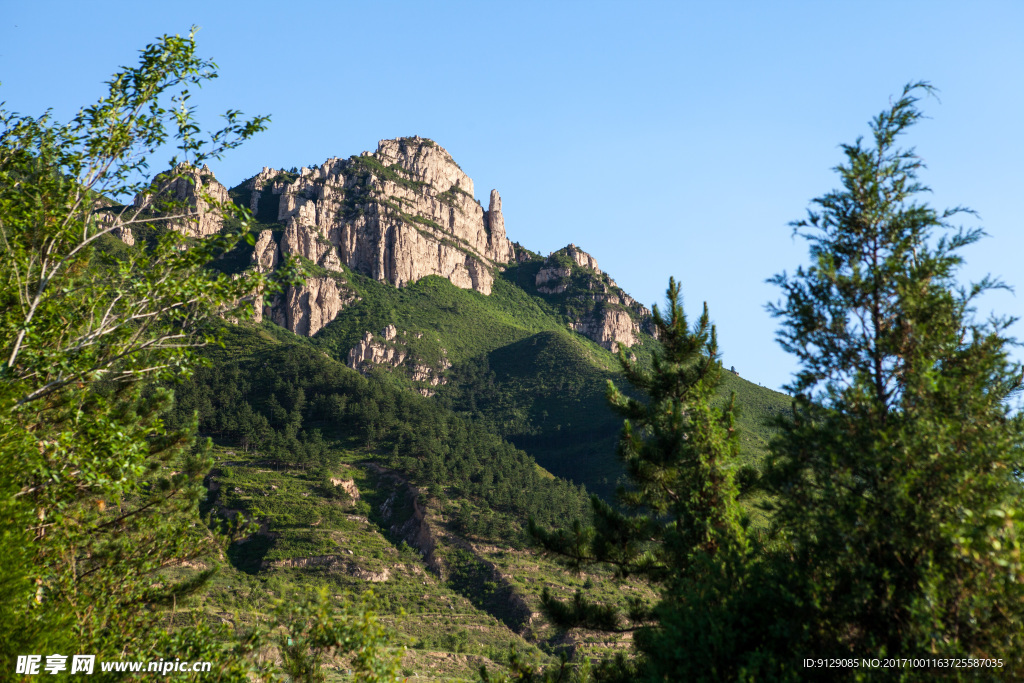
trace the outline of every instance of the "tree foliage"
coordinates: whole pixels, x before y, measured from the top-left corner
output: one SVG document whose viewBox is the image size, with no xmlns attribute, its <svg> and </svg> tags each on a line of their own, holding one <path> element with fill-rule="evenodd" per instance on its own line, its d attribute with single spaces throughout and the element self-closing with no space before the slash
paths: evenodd
<svg viewBox="0 0 1024 683">
<path fill-rule="evenodd" d="M 541 474 L 533 459 L 478 423 L 457 415 L 432 399 L 427 399 L 403 387 L 392 386 L 384 372 L 365 377 L 303 344 L 244 346 L 239 334 L 230 360 L 226 357 L 177 386 L 178 402 L 167 421 L 173 425 L 184 424 L 198 413 L 200 432 L 250 448 L 272 463 L 304 468 L 333 467 L 342 448 L 369 449 L 377 460 L 438 495 L 461 501 L 452 521 L 461 533 L 519 544 L 522 540 L 522 529 L 529 516 L 547 523 L 586 516 L 588 499 L 583 488 Z"/>
<path fill-rule="evenodd" d="M 717 408 L 713 402 L 722 371 L 718 355 L 716 334 L 706 307 L 691 329 L 682 307 L 679 287 L 673 278 L 667 292 L 668 318 L 655 306 L 653 314 L 659 345 L 648 369 L 620 350 L 619 359 L 628 381 L 648 398 L 644 400 L 629 397 L 609 382 L 608 400 L 625 419 L 618 450 L 630 483 L 619 489 L 619 507 L 593 497 L 594 524 L 549 532 L 531 524 L 531 531 L 546 550 L 562 557 L 574 571 L 591 564 L 610 565 L 619 579 L 640 579 L 660 588 L 662 601 L 653 607 L 634 599 L 623 606 L 597 604 L 580 591 L 570 601 L 561 601 L 545 592 L 542 599 L 549 618 L 564 628 L 578 627 L 617 632 L 635 631 L 641 651 L 661 647 L 657 635 L 659 622 L 673 595 L 706 577 L 726 557 L 744 557 L 749 549 L 734 479 L 738 446 L 733 401 Z M 647 670 L 622 660 L 596 670 L 604 678 L 633 680 Z"/>
<path fill-rule="evenodd" d="M 206 446 L 194 442 L 194 419 L 169 430 L 163 419 L 173 401 L 173 391 L 152 384 L 188 376 L 198 361 L 192 349 L 215 340 L 223 316 L 251 314 L 251 298 L 274 285 L 254 271 L 233 279 L 206 266 L 249 235 L 247 214 L 197 191 L 208 208 L 230 218 L 220 234 L 196 242 L 171 227 L 196 218 L 193 205 L 160 195 L 156 214 L 150 201 L 120 204 L 125 197 L 159 195 L 161 183 L 151 184 L 147 174 L 150 155 L 170 144 L 178 150 L 161 182 L 190 177 L 190 169 L 233 148 L 265 126 L 266 116 L 244 120 L 238 111 L 226 112 L 224 128 L 205 136 L 195 122 L 188 91 L 217 76 L 214 64 L 195 56 L 194 32 L 186 37 L 164 36 L 142 50 L 138 66 L 120 70 L 108 83 L 107 95 L 66 124 L 0 110 L 0 354 L 0 630 L 0 658 L 11 664 L 19 654 L 63 652 L 95 654 L 98 659 L 155 658 L 201 652 L 221 664 L 220 678 L 244 678 L 251 667 L 244 658 L 259 644 L 253 637 L 230 641 L 203 624 L 175 633 L 158 626 L 158 610 L 199 589 L 213 572 L 225 539 L 223 531 L 200 524 L 195 504 L 205 492 L 200 482 L 212 463 Z M 132 248 L 115 238 L 134 228 L 148 237 Z"/>
<path fill-rule="evenodd" d="M 837 168 L 843 187 L 815 200 L 815 208 L 793 227 L 810 242 L 811 267 L 772 279 L 783 290 L 784 300 L 770 310 L 783 321 L 778 340 L 801 364 L 792 387 L 796 408 L 774 448 L 773 489 L 778 496 L 777 525 L 797 564 L 808 609 L 808 650 L 827 655 L 1006 657 L 1008 667 L 1019 674 L 1023 618 L 1019 532 L 1024 423 L 1009 401 L 1020 388 L 1021 368 L 1010 359 L 1009 319 L 977 320 L 975 303 L 980 294 L 1003 285 L 989 278 L 963 288 L 956 279 L 961 250 L 983 236 L 981 230 L 955 227 L 953 217 L 970 211 L 959 207 L 939 212 L 917 199 L 927 189 L 917 178 L 923 165 L 912 149 L 897 148 L 897 139 L 923 116 L 916 104 L 929 85 L 909 84 L 895 102 L 871 122 L 871 142 L 842 146 L 847 161 Z"/>
<path fill-rule="evenodd" d="M 900 136 L 923 116 L 916 105 L 931 86 L 913 83 L 871 123 L 872 138 L 842 147 L 847 160 L 837 168 L 842 187 L 819 198 L 795 230 L 810 241 L 811 266 L 773 278 L 784 299 L 769 308 L 782 322 L 778 340 L 801 364 L 790 390 L 794 397 L 792 414 L 781 421 L 763 483 L 771 506 L 772 528 L 767 537 L 743 531 L 728 470 L 732 448 L 731 412 L 707 410 L 699 367 L 713 365 L 713 335 L 703 338 L 704 318 L 690 337 L 658 320 L 664 350 L 648 376 L 626 368 L 630 379 L 651 396 L 648 404 L 610 396 L 627 417 L 620 449 L 633 484 L 622 503 L 644 513 L 631 515 L 596 505 L 596 528 L 538 534 L 547 549 L 569 556 L 572 567 L 600 559 L 661 586 L 661 598 L 636 635 L 638 658 L 594 669 L 606 680 L 804 680 L 814 672 L 803 667 L 803 658 L 935 658 L 948 664 L 888 669 L 828 669 L 829 678 L 872 680 L 974 679 L 975 671 L 948 662 L 988 659 L 981 677 L 1018 678 L 1024 673 L 1024 609 L 1020 539 L 1024 416 L 1012 406 L 1024 374 L 1010 356 L 1009 318 L 977 319 L 977 297 L 1003 285 L 989 277 L 964 288 L 957 279 L 962 250 L 982 237 L 981 230 L 959 228 L 952 221 L 969 210 L 958 207 L 940 212 L 919 201 L 921 160 L 896 144 Z M 615 612 L 580 595 L 567 604 L 544 598 L 556 623 L 606 628 L 621 624 Z M 691 362 L 667 362 L 676 348 L 689 350 Z M 541 675 L 521 666 L 522 680 L 539 680 Z"/>
</svg>

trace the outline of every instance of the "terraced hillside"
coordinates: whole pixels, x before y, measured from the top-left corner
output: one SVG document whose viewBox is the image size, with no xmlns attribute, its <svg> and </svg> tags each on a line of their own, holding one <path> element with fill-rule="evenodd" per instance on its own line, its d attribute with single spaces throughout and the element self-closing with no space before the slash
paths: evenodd
<svg viewBox="0 0 1024 683">
<path fill-rule="evenodd" d="M 259 529 L 228 549 L 227 560 L 207 593 L 176 605 L 176 617 L 183 626 L 198 613 L 242 628 L 266 620 L 278 602 L 322 589 L 339 600 L 371 589 L 379 616 L 398 633 L 393 645 L 404 648 L 402 672 L 418 680 L 470 680 L 480 667 L 502 668 L 513 651 L 538 661 L 549 660 L 551 652 L 620 647 L 624 641 L 589 632 L 556 633 L 540 616 L 538 595 L 543 586 L 566 596 L 584 585 L 610 597 L 624 590 L 601 574 L 572 576 L 527 549 L 508 546 L 466 532 L 462 502 L 446 502 L 415 487 L 400 475 L 353 451 L 340 452 L 334 467 L 298 468 L 263 459 L 260 455 L 218 447 L 218 463 L 207 479 L 209 494 L 203 510 L 227 519 L 240 514 Z M 328 664 L 328 674 L 344 681 L 347 662 L 339 659 Z"/>
</svg>

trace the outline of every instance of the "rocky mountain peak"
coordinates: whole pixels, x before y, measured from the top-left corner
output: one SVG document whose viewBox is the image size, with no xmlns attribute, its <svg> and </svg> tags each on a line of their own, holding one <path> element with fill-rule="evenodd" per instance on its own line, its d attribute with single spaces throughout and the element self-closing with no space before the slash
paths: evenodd
<svg viewBox="0 0 1024 683">
<path fill-rule="evenodd" d="M 632 346 L 638 342 L 640 330 L 650 327 L 650 311 L 624 292 L 607 274 L 602 272 L 595 258 L 574 244 L 570 244 L 547 257 L 535 276 L 535 285 L 539 293 L 550 295 L 559 295 L 569 313 L 570 327 L 607 349 L 615 351 L 619 345 Z"/>
<path fill-rule="evenodd" d="M 535 277 L 535 284 L 542 293 L 549 294 L 559 294 L 565 292 L 569 285 L 569 280 L 574 268 L 578 267 L 592 271 L 594 275 L 600 275 L 601 271 L 595 258 L 571 243 L 565 247 L 549 255 Z"/>
<path fill-rule="evenodd" d="M 134 200 L 134 206 L 140 209 L 153 208 L 159 211 L 163 202 L 175 202 L 174 213 L 184 215 L 172 221 L 172 227 L 187 236 L 199 238 L 217 233 L 223 226 L 223 217 L 217 209 L 217 205 L 231 202 L 227 188 L 218 182 L 207 165 L 197 168 L 183 162 L 175 167 L 172 172 L 158 175 L 150 189 L 137 195 Z"/>
<path fill-rule="evenodd" d="M 453 188 L 457 188 L 470 196 L 474 196 L 474 187 L 472 179 L 467 176 L 444 148 L 428 139 L 415 136 L 388 140 L 380 140 L 374 156 L 385 166 L 397 165 L 404 169 L 412 180 L 430 185 L 439 193 L 447 192 Z"/>
<path fill-rule="evenodd" d="M 376 152 L 346 158 L 330 157 L 318 166 L 287 170 L 266 167 L 228 193 L 208 168 L 181 167 L 157 177 L 154 187 L 136 199 L 136 206 L 158 208 L 162 196 L 185 204 L 187 216 L 176 223 L 175 228 L 196 238 L 219 232 L 224 222 L 213 203 L 233 201 L 246 205 L 266 228 L 257 234 L 250 265 L 263 273 L 272 272 L 291 256 L 313 263 L 316 273 L 302 286 L 290 286 L 270 300 L 256 297 L 257 321 L 265 316 L 299 335 L 312 336 L 337 317 L 341 311 L 359 298 L 348 284 L 347 269 L 400 288 L 432 274 L 442 277 L 459 287 L 490 295 L 496 272 L 513 262 L 524 263 L 541 257 L 507 239 L 500 193 L 491 189 L 486 211 L 474 196 L 474 183 L 445 149 L 430 139 L 414 136 L 379 141 Z M 609 349 L 637 343 L 639 330 L 649 325 L 650 312 L 622 291 L 600 268 L 595 258 L 573 243 L 549 255 L 537 271 L 534 283 L 539 293 L 560 297 L 571 327 Z M 352 350 L 350 365 L 362 367 L 384 362 L 402 364 L 405 352 L 388 350 L 396 332 L 390 326 L 379 340 L 368 337 Z M 413 363 L 412 375 L 434 387 L 444 369 L 427 371 Z"/>
<path fill-rule="evenodd" d="M 473 196 L 474 184 L 444 148 L 425 138 L 411 137 L 380 141 L 376 152 L 343 159 L 331 157 L 318 167 L 287 171 L 267 167 L 239 187 L 241 198 L 260 219 L 282 224 L 279 241 L 269 234 L 259 236 L 254 263 L 266 271 L 290 256 L 302 257 L 331 273 L 337 273 L 338 286 L 343 288 L 343 266 L 378 280 L 402 287 L 430 274 L 444 277 L 459 287 L 490 294 L 495 272 L 514 259 L 513 245 L 507 238 L 499 193 L 491 191 L 489 210 L 484 210 Z M 274 315 L 296 333 L 314 334 L 322 325 L 293 325 L 288 321 L 334 319 L 329 311 L 319 318 L 311 312 L 306 315 Z M 287 292 L 271 306 L 282 306 L 293 297 Z M 340 291 L 328 300 L 343 302 L 349 298 Z"/>
<path fill-rule="evenodd" d="M 571 243 L 562 250 L 568 256 L 579 266 L 593 271 L 598 274 L 602 272 L 599 267 L 595 258 L 578 247 L 575 244 Z"/>
</svg>

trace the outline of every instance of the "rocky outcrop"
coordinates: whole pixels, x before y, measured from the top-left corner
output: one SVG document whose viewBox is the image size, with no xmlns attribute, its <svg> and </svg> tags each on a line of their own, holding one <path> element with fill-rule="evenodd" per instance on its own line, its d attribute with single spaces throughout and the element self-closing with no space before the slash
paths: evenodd
<svg viewBox="0 0 1024 683">
<path fill-rule="evenodd" d="M 278 196 L 277 220 L 286 223 L 280 247 L 281 256 L 298 255 L 332 271 L 344 264 L 372 278 L 401 287 L 428 275 L 440 275 L 460 287 L 490 294 L 494 270 L 513 260 L 514 250 L 506 236 L 500 196 L 493 190 L 487 212 L 473 199 L 473 183 L 441 146 L 420 137 L 380 141 L 377 151 L 344 160 L 331 158 L 318 168 L 289 173 L 267 168 L 243 185 L 250 190 L 249 207 L 259 211 L 268 193 Z"/>
<path fill-rule="evenodd" d="M 356 297 L 331 277 L 309 277 L 304 286 L 291 286 L 275 299 L 272 311 L 273 321 L 300 336 L 313 336 L 337 316 L 345 306 L 355 301 Z"/>
<path fill-rule="evenodd" d="M 267 303 L 259 293 L 254 298 L 256 321 L 266 316 L 295 333 L 309 337 L 318 333 L 357 297 L 345 286 L 347 268 L 399 287 L 431 275 L 443 277 L 459 287 L 490 295 L 496 271 L 511 263 L 526 264 L 541 257 L 507 239 L 500 193 L 492 189 L 486 211 L 474 197 L 474 184 L 445 149 L 428 139 L 412 137 L 379 141 L 377 150 L 346 159 L 330 158 L 318 167 L 284 170 L 266 167 L 232 192 L 249 191 L 236 199 L 246 203 L 262 224 L 278 222 L 280 227 L 258 233 L 251 258 L 254 269 L 270 274 L 291 257 L 313 263 L 315 274 L 304 286 L 290 287 Z M 539 293 L 559 298 L 570 327 L 610 350 L 637 343 L 640 330 L 650 331 L 650 312 L 624 292 L 599 266 L 595 258 L 572 243 L 547 257 L 533 281 Z M 201 170 L 180 164 L 172 173 L 159 175 L 151 189 L 136 198 L 135 207 L 161 212 L 171 200 L 188 214 L 173 224 L 186 235 L 201 237 L 220 231 L 224 221 L 214 204 L 230 201 L 228 193 L 204 165 Z M 410 353 L 407 340 L 390 338 L 386 329 L 382 339 L 369 332 L 349 351 L 348 365 L 364 373 L 376 365 L 403 366 L 419 392 L 429 397 L 445 381 L 448 359 L 426 363 Z M 135 240 L 129 230 L 117 235 L 130 244 Z"/>
<path fill-rule="evenodd" d="M 517 263 L 526 263 L 540 256 L 522 246 L 518 243 L 514 243 L 515 259 Z"/>
<path fill-rule="evenodd" d="M 110 229 L 110 234 L 124 243 L 129 246 L 133 246 L 135 243 L 134 235 L 130 227 L 121 224 L 116 214 L 112 213 L 105 213 L 103 214 L 98 214 L 100 226 L 104 229 Z"/>
<path fill-rule="evenodd" d="M 306 215 L 300 215 L 288 221 L 280 246 L 280 250 L 284 256 L 295 255 L 303 257 L 329 270 L 340 271 L 340 263 L 336 251 L 319 227 L 308 221 Z"/>
<path fill-rule="evenodd" d="M 374 366 L 384 365 L 394 368 L 405 366 L 412 381 L 418 384 L 417 391 L 427 397 L 433 396 L 435 392 L 434 387 L 448 383 L 444 373 L 452 367 L 445 349 L 441 348 L 441 357 L 436 367 L 419 361 L 414 356 L 410 357 L 406 342 L 407 338 L 406 334 L 399 335 L 397 328 L 393 325 L 388 325 L 377 338 L 370 332 L 365 333 L 362 339 L 349 351 L 346 362 L 348 366 L 364 374 L 368 373 Z M 416 333 L 416 338 L 422 337 L 422 333 Z"/>
<path fill-rule="evenodd" d="M 381 571 L 376 572 L 363 568 L 339 555 L 320 555 L 269 561 L 264 561 L 261 565 L 261 569 L 280 568 L 288 567 L 292 568 L 323 567 L 331 569 L 340 569 L 349 575 L 362 580 L 374 583 L 385 582 L 390 578 L 390 570 L 385 566 Z"/>
<path fill-rule="evenodd" d="M 386 343 L 395 339 L 397 331 L 394 325 L 388 325 L 382 333 L 383 341 L 377 341 L 372 333 L 368 332 L 363 337 L 349 352 L 347 360 L 347 366 L 365 373 L 374 366 L 384 364 L 396 367 L 403 363 L 407 355 L 405 349 L 395 344 Z"/>
<path fill-rule="evenodd" d="M 280 295 L 275 298 L 269 314 L 274 322 L 300 335 L 313 336 L 336 317 L 343 308 L 356 300 L 355 295 L 350 292 L 333 277 L 309 277 L 304 286 L 290 286 Z M 294 232 L 286 231 L 280 246 L 275 241 L 271 230 L 263 230 L 258 234 L 252 257 L 254 268 L 261 272 L 268 273 L 276 269 L 282 259 L 281 251 L 288 255 L 289 246 L 296 238 Z M 255 321 L 260 322 L 264 316 L 262 295 L 256 299 Z"/>
<path fill-rule="evenodd" d="M 135 239 L 132 230 L 126 226 L 122 226 L 113 229 L 111 234 L 116 237 L 129 246 L 133 246 L 135 243 Z"/>
<path fill-rule="evenodd" d="M 539 292 L 547 294 L 560 294 L 566 291 L 568 287 L 568 279 L 571 275 L 572 271 L 570 267 L 555 263 L 553 264 L 546 264 L 539 270 L 535 279 L 535 284 Z"/>
<path fill-rule="evenodd" d="M 446 356 L 442 356 L 439 366 L 436 368 L 429 365 L 418 363 L 412 365 L 410 376 L 413 381 L 423 385 L 417 389 L 421 395 L 428 397 L 434 396 L 435 392 L 434 387 L 441 385 L 447 384 L 447 378 L 443 373 L 453 366 Z"/>
<path fill-rule="evenodd" d="M 489 208 L 485 217 L 487 230 L 491 236 L 493 242 L 503 244 L 508 242 L 505 230 L 504 219 L 501 210 L 501 199 L 497 189 L 492 189 L 490 195 Z M 515 258 L 513 245 L 508 243 L 508 253 L 500 256 L 505 261 L 511 261 Z"/>
<path fill-rule="evenodd" d="M 263 230 L 258 235 L 255 245 L 252 259 L 255 267 L 260 272 L 267 273 L 273 271 L 278 265 L 280 261 L 280 256 L 278 245 L 273 238 L 272 230 Z"/>
<path fill-rule="evenodd" d="M 93 203 L 93 216 L 98 227 L 102 230 L 109 230 L 111 235 L 129 246 L 133 246 L 135 242 L 134 235 L 130 227 L 121 223 L 123 208 L 103 200 L 98 200 Z"/>
<path fill-rule="evenodd" d="M 264 294 L 261 287 L 253 296 L 243 298 L 243 301 L 251 302 L 253 309 L 252 320 L 256 323 L 260 323 L 264 320 L 265 309 Z M 231 321 L 237 323 L 237 319 Z"/>
<path fill-rule="evenodd" d="M 330 479 L 332 486 L 336 487 L 340 486 L 349 496 L 354 502 L 360 500 L 360 493 L 353 479 L 340 479 L 332 477 Z"/>
<path fill-rule="evenodd" d="M 581 250 L 574 244 L 571 243 L 562 251 L 578 265 L 583 268 L 591 270 L 598 274 L 602 272 L 598 266 L 597 261 L 589 254 Z"/>
<path fill-rule="evenodd" d="M 638 342 L 638 326 L 628 312 L 620 308 L 602 307 L 597 309 L 591 314 L 577 321 L 570 323 L 571 328 L 609 350 L 616 351 L 619 345 L 632 346 Z"/>
<path fill-rule="evenodd" d="M 172 227 L 187 236 L 199 238 L 218 233 L 223 226 L 223 215 L 217 206 L 231 203 L 227 189 L 214 178 L 213 174 L 205 164 L 200 170 L 182 163 L 168 173 L 158 175 L 153 187 L 135 197 L 134 206 L 138 209 L 151 209 L 177 217 L 171 223 Z"/>
<path fill-rule="evenodd" d="M 607 349 L 615 352 L 619 345 L 631 346 L 639 342 L 639 330 L 649 328 L 651 312 L 627 294 L 606 274 L 601 271 L 595 258 L 575 245 L 571 244 L 549 255 L 535 276 L 535 287 L 543 294 L 562 296 L 570 327 Z"/>
<path fill-rule="evenodd" d="M 344 159 L 331 158 L 318 167 L 287 171 L 266 167 L 239 187 L 241 198 L 262 223 L 281 222 L 281 232 L 261 231 L 251 257 L 254 268 L 269 274 L 291 256 L 307 260 L 331 273 L 342 274 L 344 265 L 372 278 L 401 287 L 430 275 L 444 277 L 459 287 L 490 294 L 496 270 L 515 259 L 515 250 L 506 235 L 499 192 L 492 190 L 487 211 L 475 199 L 473 182 L 442 147 L 427 139 L 416 137 L 380 141 L 376 152 Z M 174 221 L 174 227 L 188 236 L 202 237 L 219 232 L 224 222 L 215 205 L 231 201 L 227 191 L 204 165 L 200 170 L 181 164 L 171 172 L 158 176 L 152 188 L 135 199 L 136 208 L 187 215 Z M 328 276 L 312 277 L 304 287 L 291 287 L 268 304 L 257 297 L 256 320 L 265 315 L 296 333 L 311 336 L 327 325 L 352 298 Z M 431 384 L 442 381 L 437 374 L 421 381 Z M 424 376 L 431 370 L 425 366 L 412 372 Z"/>
<path fill-rule="evenodd" d="M 573 243 L 549 256 L 538 272 L 535 279 L 535 286 L 543 293 L 553 294 L 565 292 L 568 287 L 568 279 L 577 267 L 590 271 L 590 276 L 598 276 L 602 274 L 596 260 L 589 254 L 581 250 Z M 599 278 L 590 277 L 596 282 L 600 282 Z"/>
<path fill-rule="evenodd" d="M 375 155 L 384 166 L 399 165 L 405 169 L 413 180 L 438 188 L 443 192 L 456 186 L 471 197 L 474 193 L 474 183 L 453 160 L 447 151 L 432 141 L 417 136 L 410 138 L 403 138 L 379 141 L 377 151 Z"/>
<path fill-rule="evenodd" d="M 250 211 L 255 215 L 259 215 L 260 205 L 260 200 L 267 189 L 273 194 L 273 186 L 268 188 L 266 187 L 282 172 L 268 167 L 264 167 L 261 172 L 246 182 L 243 187 L 251 191 L 249 205 Z M 279 190 L 276 194 L 281 194 Z"/>
<path fill-rule="evenodd" d="M 391 481 L 396 487 L 392 493 L 381 505 L 379 510 L 381 518 L 385 523 L 392 522 L 389 530 L 392 535 L 404 541 L 420 552 L 427 567 L 443 579 L 442 563 L 436 551 L 437 545 L 436 534 L 428 520 L 428 512 L 419 489 L 397 474 L 372 463 L 368 468 Z M 412 502 L 412 514 L 405 520 L 394 519 L 396 509 L 403 507 L 402 502 Z"/>
</svg>

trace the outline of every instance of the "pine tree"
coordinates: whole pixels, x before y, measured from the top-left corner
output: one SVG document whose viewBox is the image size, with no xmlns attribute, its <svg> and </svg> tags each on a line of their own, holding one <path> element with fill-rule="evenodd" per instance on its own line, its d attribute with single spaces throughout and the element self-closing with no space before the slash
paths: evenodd
<svg viewBox="0 0 1024 683">
<path fill-rule="evenodd" d="M 861 139 L 842 148 L 847 161 L 837 168 L 843 187 L 816 199 L 806 219 L 792 224 L 810 243 L 811 266 L 773 278 L 785 299 L 770 309 L 783 321 L 778 340 L 801 364 L 790 390 L 795 395 L 794 414 L 773 449 L 772 487 L 778 502 L 776 521 L 799 587 L 791 619 L 803 622 L 806 642 L 792 644 L 818 656 L 1004 657 L 1003 675 L 1024 673 L 1024 608 L 1019 538 L 1024 422 L 1008 401 L 1020 388 L 1021 368 L 1009 358 L 1008 319 L 976 320 L 977 296 L 1002 284 L 989 278 L 964 288 L 956 282 L 961 250 L 983 236 L 982 230 L 954 227 L 953 218 L 969 211 L 960 207 L 940 212 L 917 200 L 928 189 L 917 180 L 922 160 L 895 143 L 920 118 L 919 95 L 933 90 L 927 83 L 915 83 L 873 121 L 869 146 Z M 928 679 L 943 671 L 934 669 L 905 673 Z"/>
<path fill-rule="evenodd" d="M 719 408 L 714 401 L 722 370 L 718 355 L 716 333 L 706 305 L 700 318 L 691 330 L 683 310 L 679 287 L 673 278 L 667 291 L 668 319 L 655 306 L 653 316 L 659 342 L 649 370 L 620 348 L 619 360 L 628 382 L 647 399 L 632 398 L 609 382 L 608 400 L 625 419 L 618 450 L 630 483 L 618 490 L 619 507 L 593 496 L 594 526 L 546 532 L 531 524 L 531 532 L 547 550 L 564 558 L 575 571 L 593 563 L 611 566 L 619 579 L 637 577 L 660 589 L 663 599 L 653 607 L 633 601 L 623 609 L 595 603 L 581 591 L 569 602 L 561 602 L 545 592 L 543 599 L 547 613 L 560 627 L 580 627 L 617 632 L 637 631 L 637 643 L 649 664 L 664 646 L 658 621 L 675 610 L 675 597 L 701 581 L 747 554 L 749 545 L 743 523 L 734 476 L 738 444 L 732 399 Z M 599 669 L 601 677 L 631 680 L 643 672 L 621 660 L 618 665 Z"/>
<path fill-rule="evenodd" d="M 843 146 L 847 162 L 838 168 L 843 187 L 814 201 L 815 209 L 793 226 L 811 242 L 812 266 L 771 280 L 783 289 L 784 300 L 769 309 L 783 321 L 778 340 L 801 362 L 793 385 L 793 415 L 781 422 L 764 481 L 773 502 L 773 533 L 763 541 L 743 533 L 729 466 L 736 449 L 730 407 L 716 412 L 708 401 L 716 372 L 714 338 L 704 316 L 691 336 L 673 304 L 669 324 L 656 317 L 662 350 L 648 375 L 623 361 L 629 380 L 651 396 L 646 405 L 612 390 L 611 399 L 627 418 L 620 449 L 633 486 L 621 494 L 626 513 L 594 500 L 596 526 L 538 535 L 546 548 L 568 557 L 573 568 L 601 560 L 615 566 L 619 576 L 641 575 L 662 589 L 654 610 L 634 609 L 631 615 L 640 657 L 594 670 L 608 680 L 806 680 L 802 657 L 963 658 L 991 666 L 980 674 L 1004 680 L 1024 675 L 1024 590 L 1019 538 L 1024 418 L 1012 405 L 1024 375 L 1010 356 L 1009 318 L 977 319 L 977 297 L 1003 285 L 990 278 L 963 288 L 956 279 L 962 249 L 984 236 L 980 230 L 959 228 L 951 223 L 965 208 L 936 211 L 916 199 L 927 190 L 916 178 L 922 164 L 912 150 L 898 149 L 896 139 L 923 116 L 915 105 L 930 86 L 917 82 L 871 122 L 872 142 Z M 622 615 L 579 594 L 567 604 L 545 596 L 545 607 L 557 623 L 624 630 Z M 926 666 L 887 671 L 893 680 L 962 679 L 964 668 Z M 879 670 L 829 670 L 829 677 L 874 680 Z"/>
</svg>

